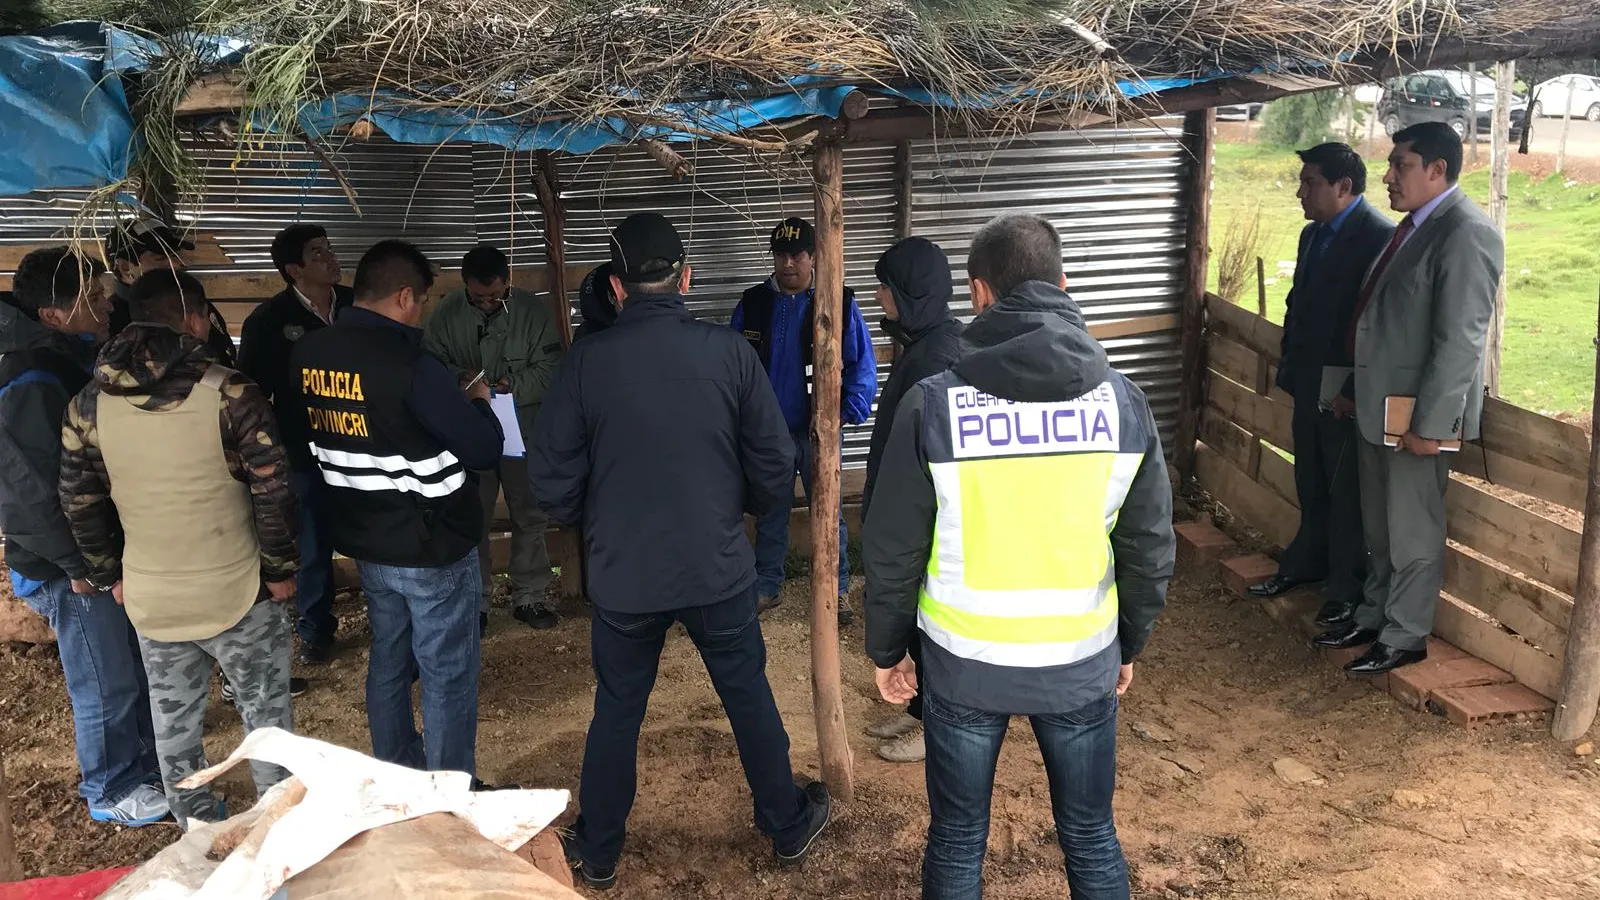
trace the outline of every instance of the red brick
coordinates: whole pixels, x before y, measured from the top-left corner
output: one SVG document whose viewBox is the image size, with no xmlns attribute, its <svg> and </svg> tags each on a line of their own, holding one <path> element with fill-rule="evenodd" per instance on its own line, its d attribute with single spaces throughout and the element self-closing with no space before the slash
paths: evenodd
<svg viewBox="0 0 1600 900">
<path fill-rule="evenodd" d="M 1236 543 L 1208 520 L 1201 520 L 1174 525 L 1179 558 L 1185 565 L 1209 565 L 1230 554 L 1236 549 Z"/>
<path fill-rule="evenodd" d="M 1513 683 L 1484 686 L 1441 689 L 1434 693 L 1432 702 L 1440 707 L 1450 720 L 1470 730 L 1491 723 L 1542 718 L 1553 710 L 1554 702 L 1522 685 Z"/>
<path fill-rule="evenodd" d="M 1509 672 L 1472 657 L 1444 658 L 1435 657 L 1431 647 L 1429 658 L 1421 662 L 1395 670 L 1389 677 L 1389 691 L 1395 699 L 1416 710 L 1425 710 L 1429 701 L 1439 690 L 1505 684 L 1515 681 Z"/>
<path fill-rule="evenodd" d="M 1427 642 L 1428 662 L 1443 661 L 1461 659 L 1474 658 L 1468 653 L 1443 640 L 1433 636 L 1429 636 Z"/>
<path fill-rule="evenodd" d="M 1263 582 L 1276 573 L 1278 568 L 1277 563 L 1264 555 L 1255 554 L 1224 560 L 1221 565 L 1221 577 L 1228 589 L 1240 597 L 1248 597 L 1248 588 Z"/>
</svg>

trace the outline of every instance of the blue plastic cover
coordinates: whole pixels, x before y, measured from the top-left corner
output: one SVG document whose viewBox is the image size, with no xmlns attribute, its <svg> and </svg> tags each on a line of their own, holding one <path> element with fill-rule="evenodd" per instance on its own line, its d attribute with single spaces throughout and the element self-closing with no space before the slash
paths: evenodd
<svg viewBox="0 0 1600 900">
<path fill-rule="evenodd" d="M 119 78 L 104 76 L 104 49 L 61 37 L 15 36 L 0 38 L 0 195 L 15 195 L 41 190 L 103 186 L 126 176 L 133 130 L 130 111 Z"/>
</svg>

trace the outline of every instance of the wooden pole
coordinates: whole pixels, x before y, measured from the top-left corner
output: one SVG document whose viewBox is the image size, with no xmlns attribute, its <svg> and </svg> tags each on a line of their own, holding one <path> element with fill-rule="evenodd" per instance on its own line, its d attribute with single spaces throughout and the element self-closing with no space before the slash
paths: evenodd
<svg viewBox="0 0 1600 900">
<path fill-rule="evenodd" d="M 894 154 L 895 191 L 894 223 L 895 235 L 898 239 L 908 237 L 912 235 L 913 204 L 913 173 L 909 141 L 902 140 L 895 143 Z"/>
<path fill-rule="evenodd" d="M 1478 133 L 1475 125 L 1477 105 L 1477 68 L 1476 63 L 1468 63 L 1467 68 L 1471 93 L 1474 125 L 1468 128 L 1468 137 L 1470 149 L 1470 164 L 1476 166 L 1480 164 L 1480 157 Z"/>
<path fill-rule="evenodd" d="M 1570 133 L 1574 90 L 1569 83 L 1566 92 L 1566 101 L 1564 105 L 1562 116 L 1562 129 L 1560 134 L 1554 170 L 1556 174 L 1562 174 L 1564 170 L 1566 152 Z M 1531 111 L 1525 121 L 1525 129 L 1531 127 Z"/>
<path fill-rule="evenodd" d="M 1596 390 L 1593 398 L 1589 476 L 1579 563 L 1579 573 L 1565 651 L 1559 690 L 1559 700 L 1552 723 L 1552 736 L 1559 740 L 1575 740 L 1591 728 L 1600 705 L 1600 429 L 1600 361 L 1600 323 L 1597 323 L 1596 354 Z"/>
<path fill-rule="evenodd" d="M 3 750 L 0 750 L 0 883 L 20 881 L 23 875 L 17 852 L 10 813 L 8 788 L 4 770 Z"/>
<path fill-rule="evenodd" d="M 1185 205 L 1187 254 L 1184 287 L 1181 302 L 1181 381 L 1176 446 L 1173 451 L 1174 470 L 1180 484 L 1193 476 L 1199 417 L 1203 400 L 1204 357 L 1204 300 L 1208 275 L 1210 202 L 1212 188 L 1213 148 L 1216 125 L 1215 108 L 1185 114 L 1182 140 L 1190 162 L 1190 177 Z"/>
<path fill-rule="evenodd" d="M 566 272 L 564 243 L 565 211 L 560 198 L 560 183 L 554 154 L 550 151 L 537 151 L 535 158 L 533 181 L 540 205 L 543 221 L 551 310 L 557 324 L 563 347 L 571 348 L 573 332 Z M 587 549 L 581 526 L 574 526 L 576 551 L 561 564 L 561 596 L 567 600 L 580 600 L 587 596 Z M 517 211 L 514 190 L 512 196 L 512 215 Z"/>
<path fill-rule="evenodd" d="M 814 155 L 814 213 L 816 233 L 813 358 L 813 418 L 810 438 L 814 468 L 809 514 L 812 546 L 811 577 L 811 636 L 814 711 L 822 775 L 832 797 L 846 803 L 853 799 L 853 766 L 844 717 L 838 627 L 838 595 L 836 575 L 842 547 L 839 541 L 838 525 L 841 509 L 841 419 L 844 258 L 842 192 L 843 156 L 837 135 L 827 135 L 817 144 Z"/>
<path fill-rule="evenodd" d="M 1495 103 L 1492 118 L 1491 149 L 1490 214 L 1502 237 L 1506 232 L 1509 164 L 1509 127 L 1510 105 L 1515 75 L 1515 62 L 1505 61 L 1497 65 Z M 1485 385 L 1490 395 L 1499 398 L 1506 297 L 1506 280 L 1503 272 L 1497 290 L 1495 312 L 1490 324 L 1484 363 Z M 1476 132 L 1476 114 L 1468 124 L 1468 131 Z"/>
</svg>

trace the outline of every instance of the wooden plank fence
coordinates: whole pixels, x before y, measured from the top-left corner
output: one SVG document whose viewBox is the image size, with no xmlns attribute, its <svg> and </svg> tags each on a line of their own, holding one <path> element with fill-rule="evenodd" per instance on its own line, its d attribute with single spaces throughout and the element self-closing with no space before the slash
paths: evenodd
<svg viewBox="0 0 1600 900">
<path fill-rule="evenodd" d="M 1580 532 L 1456 477 L 1445 495 L 1450 543 L 1446 553 L 1444 592 L 1435 621 L 1436 635 L 1511 673 L 1518 681 L 1548 697 L 1556 696 L 1577 580 Z M 1300 521 L 1293 481 L 1292 398 L 1270 385 L 1280 359 L 1281 327 L 1231 302 L 1207 295 L 1207 371 L 1195 472 L 1200 485 L 1244 522 L 1281 549 L 1292 539 Z M 1485 405 L 1482 442 L 1466 447 L 1455 461 L 1455 471 L 1581 513 L 1588 477 L 1589 437 L 1581 428 L 1491 398 Z M 1260 380 L 1263 365 L 1272 377 Z"/>
</svg>

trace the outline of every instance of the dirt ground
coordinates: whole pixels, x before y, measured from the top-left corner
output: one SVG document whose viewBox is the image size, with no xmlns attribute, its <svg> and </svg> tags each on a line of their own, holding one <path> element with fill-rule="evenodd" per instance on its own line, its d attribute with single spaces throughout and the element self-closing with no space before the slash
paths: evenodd
<svg viewBox="0 0 1600 900">
<path fill-rule="evenodd" d="M 1206 573 L 1186 571 L 1174 583 L 1170 608 L 1137 672 L 1120 721 L 1118 818 L 1138 897 L 1418 900 L 1457 897 L 1468 883 L 1484 898 L 1592 898 L 1600 895 L 1600 767 L 1533 727 L 1508 727 L 1471 735 L 1338 675 L 1249 603 L 1231 601 Z M 880 763 L 864 735 L 854 740 L 858 789 L 803 874 L 780 873 L 770 861 L 770 846 L 754 829 L 731 734 L 687 637 L 670 639 L 640 750 L 641 790 L 620 872 L 619 898 L 874 898 L 914 896 L 927 816 L 921 767 Z M 130 831 L 90 822 L 76 797 L 71 720 L 53 648 L 0 648 L 0 721 L 11 800 L 24 866 L 32 876 L 135 863 L 177 836 L 173 826 Z M 591 697 L 586 617 L 571 609 L 555 631 L 535 634 L 497 611 L 485 649 L 478 759 L 485 780 L 575 789 Z M 1013 727 L 999 767 L 987 877 L 990 898 L 1027 898 L 1065 895 L 1041 762 L 1028 729 Z M 296 705 L 297 727 L 310 736 L 367 749 L 362 697 L 366 619 L 348 598 L 342 600 L 344 654 L 328 667 L 306 672 L 316 684 Z M 816 774 L 816 749 L 810 708 L 804 580 L 789 584 L 786 603 L 766 624 L 771 680 L 791 732 L 796 770 Z M 874 699 L 857 625 L 845 637 L 847 717 L 854 731 L 889 711 Z M 240 738 L 237 716 L 214 701 L 207 746 L 218 759 Z M 1293 788 L 1274 775 L 1274 761 L 1297 759 L 1325 782 Z M 1164 727 L 1177 740 L 1159 744 L 1134 735 L 1133 724 Z M 224 785 L 236 805 L 251 802 L 247 780 Z"/>
</svg>

